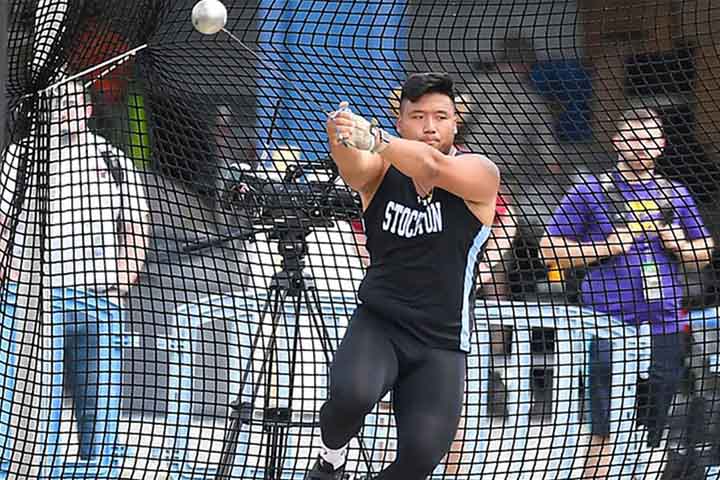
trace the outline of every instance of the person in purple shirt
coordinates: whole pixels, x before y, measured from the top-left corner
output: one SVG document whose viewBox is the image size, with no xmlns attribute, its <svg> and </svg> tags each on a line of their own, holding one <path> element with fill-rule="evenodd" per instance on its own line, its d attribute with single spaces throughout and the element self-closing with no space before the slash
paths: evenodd
<svg viewBox="0 0 720 480">
<path fill-rule="evenodd" d="M 698 209 L 686 188 L 655 173 L 655 161 L 662 153 L 666 142 L 659 116 L 651 109 L 626 110 L 618 124 L 613 143 L 619 157 L 616 169 L 606 174 L 587 176 L 571 188 L 554 213 L 540 244 L 542 256 L 547 264 L 563 269 L 577 267 L 588 268 L 581 287 L 581 302 L 598 312 L 610 314 L 628 324 L 649 323 L 652 333 L 652 354 L 649 383 L 653 415 L 643 421 L 648 430 L 648 445 L 658 447 L 667 419 L 668 410 L 682 375 L 682 330 L 687 321 L 682 309 L 683 283 L 680 274 L 680 263 L 693 264 L 699 269 L 710 261 L 714 242 L 703 225 Z M 606 478 L 612 450 L 609 426 L 611 361 L 609 341 L 596 339 L 591 348 L 590 376 L 591 428 L 592 439 L 585 466 L 585 478 Z"/>
</svg>

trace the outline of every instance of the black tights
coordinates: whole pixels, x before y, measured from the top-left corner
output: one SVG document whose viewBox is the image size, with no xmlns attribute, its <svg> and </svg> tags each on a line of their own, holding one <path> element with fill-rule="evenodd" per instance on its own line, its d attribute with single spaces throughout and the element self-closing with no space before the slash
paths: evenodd
<svg viewBox="0 0 720 480">
<path fill-rule="evenodd" d="M 359 307 L 336 354 L 330 373 L 330 397 L 321 410 L 320 419 L 323 441 L 327 447 L 337 449 L 348 443 L 361 429 L 365 416 L 386 393 L 392 389 L 393 406 L 397 425 L 398 445 L 396 460 L 376 478 L 380 480 L 424 480 L 434 469 L 448 451 L 455 435 L 461 414 L 465 375 L 465 356 L 463 352 L 431 348 L 390 326 L 363 308 Z"/>
</svg>

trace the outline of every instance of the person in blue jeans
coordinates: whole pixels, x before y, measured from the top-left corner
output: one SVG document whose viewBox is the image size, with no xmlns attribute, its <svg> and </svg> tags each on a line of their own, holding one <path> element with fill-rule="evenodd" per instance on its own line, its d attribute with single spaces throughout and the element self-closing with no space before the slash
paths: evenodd
<svg viewBox="0 0 720 480">
<path fill-rule="evenodd" d="M 15 309 L 17 301 L 17 289 L 15 284 L 3 286 L 0 290 L 0 351 L 2 356 L 0 362 L 0 389 L 2 393 L 0 397 L 0 480 L 8 478 L 12 456 L 13 439 L 10 432 L 13 394 L 17 369 L 17 356 L 16 331 L 14 319 L 16 314 Z"/>
<path fill-rule="evenodd" d="M 680 263 L 693 264 L 698 269 L 710 261 L 713 242 L 702 221 L 694 200 L 684 186 L 666 179 L 655 172 L 656 159 L 661 156 L 666 142 L 660 117 L 652 109 L 635 109 L 624 112 L 612 141 L 618 154 L 616 169 L 605 174 L 586 176 L 569 190 L 547 225 L 547 232 L 540 244 L 545 263 L 564 269 L 574 267 L 588 268 L 581 287 L 581 302 L 599 312 L 610 314 L 628 324 L 649 323 L 652 334 L 651 363 L 649 375 L 650 394 L 654 415 L 644 420 L 649 446 L 658 447 L 667 421 L 668 410 L 683 373 L 683 329 L 688 320 L 682 308 L 683 284 L 680 274 Z M 590 378 L 591 406 L 591 447 L 586 461 L 585 478 L 606 478 L 611 451 L 610 422 L 611 347 L 608 341 L 594 341 L 591 350 Z"/>
<path fill-rule="evenodd" d="M 48 99 L 46 116 L 34 126 L 30 136 L 10 146 L 5 153 L 0 183 L 4 187 L 0 199 L 0 264 L 6 286 L 29 282 L 30 274 L 41 268 L 42 298 L 49 301 L 52 330 L 52 352 L 50 374 L 49 409 L 45 457 L 52 478 L 72 478 L 72 472 L 63 472 L 63 462 L 58 453 L 63 393 L 67 389 L 72 397 L 79 444 L 79 455 L 84 465 L 105 464 L 122 451 L 118 441 L 118 425 L 120 405 L 121 319 L 120 299 L 136 280 L 144 262 L 148 222 L 148 208 L 138 176 L 130 160 L 101 137 L 88 130 L 87 121 L 92 112 L 91 100 L 81 83 L 70 82 L 53 91 Z M 35 175 L 47 168 L 47 177 Z"/>
</svg>

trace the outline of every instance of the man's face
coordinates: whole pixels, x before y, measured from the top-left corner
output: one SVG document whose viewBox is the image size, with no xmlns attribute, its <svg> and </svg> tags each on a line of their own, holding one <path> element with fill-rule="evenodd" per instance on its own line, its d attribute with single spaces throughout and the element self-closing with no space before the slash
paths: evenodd
<svg viewBox="0 0 720 480">
<path fill-rule="evenodd" d="M 666 142 L 661 126 L 656 122 L 652 120 L 648 120 L 643 122 L 627 122 L 613 138 L 614 145 L 619 154 L 628 166 L 635 170 L 639 170 L 652 171 L 655 166 L 655 160 L 662 155 Z"/>
<path fill-rule="evenodd" d="M 402 102 L 396 126 L 399 133 L 404 139 L 421 141 L 447 154 L 450 150 L 454 143 L 457 126 L 457 118 L 454 102 L 446 95 L 439 93 L 429 93 L 422 96 L 415 102 L 406 99 Z"/>
</svg>

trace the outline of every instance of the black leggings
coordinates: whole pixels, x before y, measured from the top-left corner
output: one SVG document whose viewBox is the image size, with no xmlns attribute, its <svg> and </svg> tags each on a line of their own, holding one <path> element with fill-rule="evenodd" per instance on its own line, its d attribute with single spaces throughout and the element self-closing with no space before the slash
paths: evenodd
<svg viewBox="0 0 720 480">
<path fill-rule="evenodd" d="M 361 430 L 365 416 L 391 388 L 398 436 L 398 448 L 396 460 L 376 478 L 380 480 L 424 480 L 440 462 L 451 446 L 461 415 L 465 375 L 465 354 L 457 351 L 430 348 L 409 335 L 392 326 L 360 306 L 355 313 L 344 338 L 336 353 L 330 373 L 330 387 L 329 398 L 322 408 L 320 418 L 323 441 L 327 447 L 335 449 L 342 447 Z"/>
</svg>

